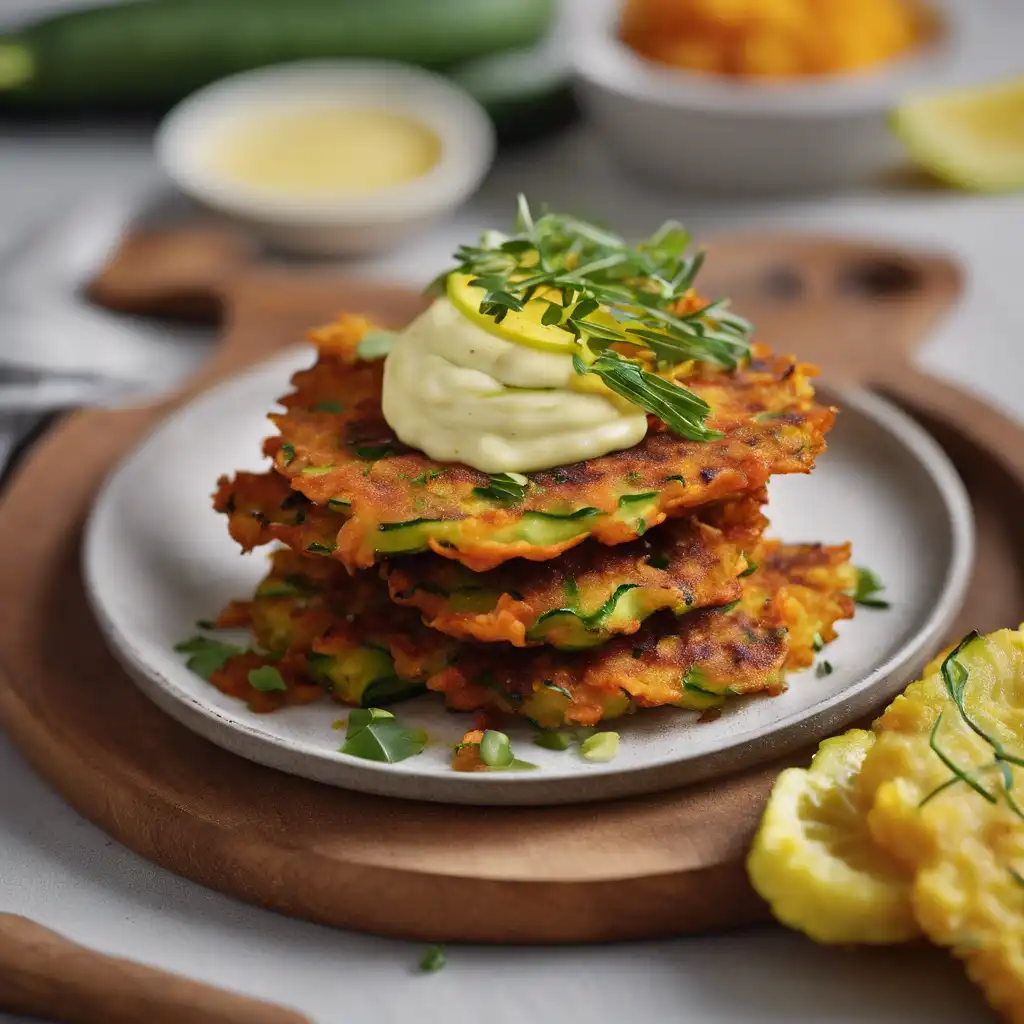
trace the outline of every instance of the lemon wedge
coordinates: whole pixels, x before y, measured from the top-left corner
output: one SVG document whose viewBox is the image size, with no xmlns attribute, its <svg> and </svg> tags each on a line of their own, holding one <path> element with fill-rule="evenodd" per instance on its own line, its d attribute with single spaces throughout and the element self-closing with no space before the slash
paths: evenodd
<svg viewBox="0 0 1024 1024">
<path fill-rule="evenodd" d="M 900 867 L 876 845 L 870 834 L 855 779 L 875 740 L 873 733 L 859 729 L 822 741 L 809 769 L 789 768 L 778 777 L 747 861 L 748 873 L 755 890 L 764 898 L 780 921 L 822 943 L 888 944 L 908 941 L 920 933 L 912 912 L 910 882 Z"/>
<path fill-rule="evenodd" d="M 452 304 L 467 318 L 490 333 L 511 341 L 537 349 L 565 354 L 569 354 L 580 349 L 574 335 L 556 324 L 543 324 L 542 319 L 550 304 L 542 297 L 533 298 L 521 311 L 509 311 L 500 324 L 494 318 L 480 311 L 480 305 L 486 293 L 483 288 L 470 285 L 471 275 L 450 274 L 447 283 L 447 295 Z M 615 327 L 616 321 L 607 311 L 597 310 L 584 320 Z"/>
<path fill-rule="evenodd" d="M 1003 191 L 1024 187 L 1024 76 L 989 86 L 966 89 L 913 99 L 901 105 L 892 115 L 891 126 L 917 164 L 942 180 L 959 188 L 977 191 Z"/>
</svg>

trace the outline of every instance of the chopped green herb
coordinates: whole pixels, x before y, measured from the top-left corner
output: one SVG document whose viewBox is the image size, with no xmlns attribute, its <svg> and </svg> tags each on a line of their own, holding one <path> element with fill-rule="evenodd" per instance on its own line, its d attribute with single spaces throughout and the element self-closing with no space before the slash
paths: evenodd
<svg viewBox="0 0 1024 1024">
<path fill-rule="evenodd" d="M 420 473 L 411 479 L 411 483 L 417 485 L 424 485 L 445 474 L 446 470 L 442 469 L 433 469 Z"/>
<path fill-rule="evenodd" d="M 357 457 L 372 461 L 393 456 L 395 453 L 390 443 L 383 443 L 379 444 L 354 445 L 353 449 Z"/>
<path fill-rule="evenodd" d="M 649 372 L 640 365 L 627 359 L 613 350 L 607 350 L 600 353 L 594 361 L 588 364 L 577 354 L 572 355 L 574 368 L 578 375 L 592 374 L 598 376 L 610 390 L 660 419 L 676 434 L 686 439 L 703 442 L 723 437 L 722 433 L 705 426 L 704 422 L 711 410 L 703 399 L 681 386 Z"/>
<path fill-rule="evenodd" d="M 572 696 L 571 692 L 565 688 L 555 684 L 550 681 L 545 681 L 543 685 L 546 688 L 554 691 L 562 695 L 571 700 Z"/>
<path fill-rule="evenodd" d="M 385 357 L 390 351 L 399 336 L 397 333 L 383 330 L 375 330 L 366 333 L 357 345 L 356 350 L 358 357 L 365 361 L 371 361 Z"/>
<path fill-rule="evenodd" d="M 231 658 L 244 653 L 242 648 L 198 635 L 174 645 L 177 652 L 191 655 L 185 665 L 190 670 L 208 681 L 215 671 L 222 670 Z"/>
<path fill-rule="evenodd" d="M 869 569 L 862 567 L 858 567 L 858 579 L 856 588 L 852 594 L 853 599 L 857 604 L 867 607 L 879 609 L 886 609 L 890 607 L 890 602 L 874 596 L 884 590 L 885 586 L 876 574 Z"/>
<path fill-rule="evenodd" d="M 347 722 L 346 739 L 350 739 L 362 729 L 373 723 L 394 720 L 394 715 L 385 709 L 377 708 L 357 708 L 350 713 Z"/>
<path fill-rule="evenodd" d="M 407 729 L 391 721 L 374 721 L 354 733 L 341 748 L 341 752 L 346 754 L 364 759 L 387 763 L 396 763 L 420 754 L 426 748 L 427 734 L 421 729 Z"/>
<path fill-rule="evenodd" d="M 674 364 L 691 359 L 707 360 L 732 369 L 748 358 L 750 325 L 730 312 L 723 300 L 686 313 L 676 313 L 680 300 L 687 297 L 703 262 L 703 253 L 687 254 L 689 235 L 677 222 L 667 222 L 647 240 L 633 246 L 608 230 L 571 216 L 545 213 L 535 218 L 524 196 L 518 196 L 515 234 L 486 231 L 477 247 L 463 246 L 456 252 L 457 270 L 474 278 L 473 284 L 486 289 L 479 311 L 500 323 L 510 310 L 521 310 L 543 288 L 549 305 L 542 322 L 558 325 L 590 348 L 626 343 L 650 350 L 660 362 Z M 610 324 L 587 319 L 602 306 L 614 314 Z M 430 288 L 436 293 L 445 286 L 446 272 Z"/>
<path fill-rule="evenodd" d="M 619 743 L 619 734 L 615 732 L 599 732 L 583 741 L 580 746 L 580 754 L 586 760 L 593 762 L 607 762 L 613 759 L 618 751 Z"/>
<path fill-rule="evenodd" d="M 447 962 L 445 951 L 441 945 L 433 945 L 426 950 L 419 964 L 419 970 L 424 973 L 435 973 L 441 970 L 446 966 Z"/>
<path fill-rule="evenodd" d="M 327 400 L 316 403 L 313 408 L 313 412 L 339 414 L 344 411 L 344 407 L 341 402 L 333 400 Z"/>
<path fill-rule="evenodd" d="M 283 677 L 278 669 L 272 666 L 263 666 L 258 668 L 250 670 L 247 675 L 248 682 L 255 689 L 261 692 L 287 691 L 287 686 Z"/>
<path fill-rule="evenodd" d="M 533 740 L 534 744 L 545 749 L 556 751 L 563 751 L 569 748 L 575 740 L 575 733 L 570 729 L 558 729 L 554 730 L 543 730 L 535 734 Z"/>
<path fill-rule="evenodd" d="M 490 483 L 487 487 L 474 487 L 472 492 L 475 496 L 503 504 L 512 504 L 523 500 L 530 482 L 526 476 L 516 473 L 500 473 L 489 475 Z"/>
<path fill-rule="evenodd" d="M 288 443 L 281 444 L 281 453 L 282 451 L 284 465 L 289 465 L 294 460 L 296 455 L 294 446 Z"/>
<path fill-rule="evenodd" d="M 832 674 L 833 670 L 832 664 L 827 660 L 823 660 L 818 663 L 816 670 L 816 677 L 821 678 L 826 677 Z"/>
</svg>

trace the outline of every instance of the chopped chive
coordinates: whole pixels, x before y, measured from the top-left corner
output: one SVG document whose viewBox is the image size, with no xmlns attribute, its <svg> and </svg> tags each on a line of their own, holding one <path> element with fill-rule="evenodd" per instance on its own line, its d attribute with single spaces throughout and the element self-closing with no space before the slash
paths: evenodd
<svg viewBox="0 0 1024 1024">
<path fill-rule="evenodd" d="M 480 757 L 482 762 L 489 767 L 506 767 L 512 764 L 514 759 L 509 738 L 506 734 L 493 730 L 486 730 L 483 734 L 480 744 Z"/>
<path fill-rule="evenodd" d="M 423 973 L 435 973 L 441 970 L 446 966 L 447 962 L 445 951 L 441 945 L 433 945 L 426 950 L 419 963 L 419 970 Z"/>
<path fill-rule="evenodd" d="M 612 760 L 618 751 L 619 743 L 619 734 L 614 732 L 599 732 L 583 741 L 580 746 L 580 753 L 583 758 L 592 762 L 607 762 Z"/>
</svg>

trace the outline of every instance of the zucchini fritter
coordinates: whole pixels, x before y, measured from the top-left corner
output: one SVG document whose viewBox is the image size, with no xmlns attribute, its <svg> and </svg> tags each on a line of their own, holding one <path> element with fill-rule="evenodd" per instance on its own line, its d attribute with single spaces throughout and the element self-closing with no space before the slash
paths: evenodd
<svg viewBox="0 0 1024 1024">
<path fill-rule="evenodd" d="M 485 573 L 475 573 L 461 564 L 427 554 L 384 562 L 383 569 L 394 602 L 418 608 L 426 625 L 458 638 L 486 641 L 507 641 L 518 647 L 546 644 L 566 650 L 598 646 L 615 635 L 636 633 L 645 619 L 661 609 L 680 614 L 704 607 L 728 604 L 741 596 L 741 575 L 748 567 L 747 553 L 754 550 L 767 523 L 759 508 L 767 497 L 764 493 L 700 510 L 695 514 L 670 521 L 642 538 L 610 549 L 590 539 L 557 559 L 537 564 L 515 559 Z"/>
<path fill-rule="evenodd" d="M 635 541 L 609 549 L 591 539 L 557 559 L 539 564 L 515 559 L 485 573 L 475 573 L 459 563 L 427 554 L 384 561 L 380 571 L 388 581 L 392 601 L 419 609 L 426 624 L 456 638 L 509 642 L 520 647 L 544 643 L 568 650 L 599 645 L 614 635 L 634 633 L 650 614 L 665 608 L 678 614 L 711 605 L 727 604 L 740 596 L 739 574 L 747 568 L 746 554 L 754 549 L 767 522 L 759 511 L 767 496 L 763 491 L 749 497 L 709 507 L 670 522 Z M 277 538 L 299 552 L 326 554 L 344 521 L 341 515 L 312 504 L 276 474 L 239 473 L 233 480 L 221 480 L 214 507 L 228 514 L 230 534 L 247 550 Z"/>
<path fill-rule="evenodd" d="M 258 589 L 249 613 L 258 643 L 286 664 L 305 664 L 307 675 L 324 685 L 338 701 L 368 705 L 430 689 L 442 693 L 449 707 L 459 710 L 489 709 L 527 717 L 542 727 L 593 723 L 645 706 L 669 705 L 700 710 L 721 705 L 731 695 L 781 691 L 786 668 L 809 664 L 819 640 L 834 636 L 834 620 L 852 615 L 852 601 L 837 591 L 854 577 L 847 563 L 848 548 L 768 543 L 753 553 L 761 567 L 743 581 L 742 597 L 735 605 L 695 611 L 678 619 L 666 612 L 651 617 L 633 637 L 618 637 L 591 651 L 565 652 L 546 647 L 524 650 L 505 645 L 459 642 L 423 625 L 416 611 L 391 605 L 385 584 L 370 573 L 350 577 L 336 563 L 287 551 L 274 552 L 271 572 Z"/>
<path fill-rule="evenodd" d="M 481 572 L 516 557 L 537 561 L 551 559 L 591 536 L 605 544 L 625 543 L 684 510 L 761 490 L 772 474 L 810 472 L 834 418 L 834 410 L 815 404 L 810 379 L 817 369 L 755 345 L 748 367 L 729 373 L 701 363 L 680 364 L 678 380 L 713 408 L 706 425 L 725 436 L 708 442 L 687 441 L 671 433 L 652 416 L 647 437 L 635 447 L 587 461 L 530 474 L 523 499 L 506 504 L 488 492 L 490 477 L 466 466 L 436 462 L 398 442 L 382 415 L 380 400 L 383 363 L 358 360 L 356 346 L 370 324 L 350 315 L 311 336 L 321 349 L 317 364 L 293 377 L 294 391 L 282 400 L 287 412 L 270 416 L 281 432 L 265 441 L 264 450 L 295 489 L 320 506 L 331 504 L 347 513 L 332 554 L 352 570 L 368 566 L 385 557 L 431 550 Z"/>
</svg>

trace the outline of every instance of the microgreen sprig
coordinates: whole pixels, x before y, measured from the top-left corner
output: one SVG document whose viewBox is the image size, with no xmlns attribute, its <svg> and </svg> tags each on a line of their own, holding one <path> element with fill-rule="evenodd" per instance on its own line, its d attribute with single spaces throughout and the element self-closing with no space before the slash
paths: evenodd
<svg viewBox="0 0 1024 1024">
<path fill-rule="evenodd" d="M 724 298 L 693 309 L 685 309 L 692 300 L 691 289 L 704 261 L 703 253 L 688 253 L 690 237 L 681 225 L 668 221 L 648 239 L 633 246 L 612 232 L 572 216 L 547 212 L 535 218 L 524 196 L 518 196 L 515 233 L 485 232 L 478 246 L 462 246 L 455 252 L 456 268 L 441 275 L 429 289 L 441 294 L 450 273 L 469 274 L 471 286 L 483 289 L 479 310 L 499 323 L 537 298 L 547 304 L 540 322 L 564 329 L 580 343 L 580 350 L 598 354 L 597 362 L 576 363 L 577 372 L 598 373 L 612 389 L 649 412 L 665 417 L 651 405 L 676 411 L 665 421 L 675 432 L 682 423 L 690 439 L 707 440 L 719 434 L 699 431 L 710 409 L 687 390 L 647 371 L 634 362 L 608 350 L 612 344 L 633 346 L 661 369 L 694 359 L 732 370 L 749 360 L 751 324 L 731 312 Z M 631 373 L 633 378 L 628 396 L 612 385 Z M 597 320 L 592 318 L 600 309 L 608 315 Z M 636 366 L 636 372 L 624 370 L 622 366 Z"/>
</svg>

